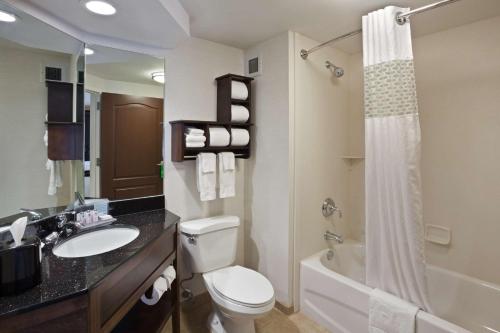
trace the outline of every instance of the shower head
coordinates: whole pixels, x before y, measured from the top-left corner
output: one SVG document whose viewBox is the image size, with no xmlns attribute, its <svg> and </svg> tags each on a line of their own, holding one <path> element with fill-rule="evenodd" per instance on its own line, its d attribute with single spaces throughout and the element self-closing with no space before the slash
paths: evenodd
<svg viewBox="0 0 500 333">
<path fill-rule="evenodd" d="M 326 68 L 327 68 L 333 71 L 334 75 L 338 78 L 342 77 L 344 74 L 344 69 L 335 65 L 329 61 L 327 60 L 325 63 Z"/>
</svg>

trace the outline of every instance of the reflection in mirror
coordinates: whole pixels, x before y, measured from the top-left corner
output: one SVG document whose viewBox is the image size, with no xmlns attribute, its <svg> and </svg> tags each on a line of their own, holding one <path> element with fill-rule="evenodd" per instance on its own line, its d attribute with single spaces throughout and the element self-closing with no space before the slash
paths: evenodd
<svg viewBox="0 0 500 333">
<path fill-rule="evenodd" d="M 34 209 L 59 206 L 66 206 L 74 201 L 74 192 L 83 191 L 83 114 L 84 70 L 83 43 L 0 1 L 0 10 L 14 14 L 17 19 L 13 22 L 0 22 L 0 151 L 1 157 L 0 172 L 0 225 L 9 222 L 1 218 L 19 213 L 20 208 Z"/>
<path fill-rule="evenodd" d="M 163 86 L 156 75 L 164 72 L 164 60 L 150 56 L 98 46 L 87 45 L 85 95 L 85 182 L 85 197 L 92 198 L 125 199 L 163 194 L 162 165 L 163 111 Z"/>
</svg>

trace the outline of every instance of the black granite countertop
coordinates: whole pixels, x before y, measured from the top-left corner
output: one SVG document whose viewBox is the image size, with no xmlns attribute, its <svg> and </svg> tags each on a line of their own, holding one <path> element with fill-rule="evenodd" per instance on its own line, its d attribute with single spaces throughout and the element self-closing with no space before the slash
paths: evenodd
<svg viewBox="0 0 500 333">
<path fill-rule="evenodd" d="M 123 224 L 136 226 L 140 231 L 139 236 L 132 242 L 118 249 L 103 254 L 80 258 L 63 258 L 55 256 L 51 250 L 45 251 L 42 261 L 42 283 L 35 287 L 21 294 L 14 296 L 0 297 L 0 317 L 25 312 L 78 295 L 85 293 L 111 272 L 136 254 L 147 245 L 161 235 L 163 231 L 173 226 L 179 221 L 179 217 L 166 210 L 150 211 L 118 216 L 115 224 Z"/>
</svg>

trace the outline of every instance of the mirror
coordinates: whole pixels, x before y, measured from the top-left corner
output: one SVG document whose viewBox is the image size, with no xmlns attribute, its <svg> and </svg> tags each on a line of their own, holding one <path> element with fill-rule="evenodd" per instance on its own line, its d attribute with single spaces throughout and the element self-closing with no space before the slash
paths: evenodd
<svg viewBox="0 0 500 333">
<path fill-rule="evenodd" d="M 83 192 L 83 104 L 85 62 L 83 53 L 84 47 L 83 43 L 16 9 L 0 0 L 0 10 L 13 14 L 15 22 L 0 22 L 0 183 L 0 224 L 13 222 L 1 218 L 19 213 L 20 208 L 34 209 L 61 206 L 65 207 L 74 201 L 74 192 Z"/>
<path fill-rule="evenodd" d="M 89 198 L 125 199 L 163 194 L 163 86 L 164 60 L 156 57 L 94 45 L 85 46 L 82 42 L 16 9 L 0 0 L 0 10 L 13 14 L 15 22 L 0 22 L 0 184 L 0 226 L 9 224 L 26 213 L 19 214 L 21 208 L 35 209 L 44 216 L 54 215 L 75 201 L 75 191 Z"/>
<path fill-rule="evenodd" d="M 164 60 L 147 55 L 93 45 L 87 45 L 85 91 L 85 138 L 84 185 L 86 198 L 125 199 L 163 194 L 163 156 L 162 152 L 163 130 L 163 99 L 164 89 L 163 84 Z"/>
</svg>

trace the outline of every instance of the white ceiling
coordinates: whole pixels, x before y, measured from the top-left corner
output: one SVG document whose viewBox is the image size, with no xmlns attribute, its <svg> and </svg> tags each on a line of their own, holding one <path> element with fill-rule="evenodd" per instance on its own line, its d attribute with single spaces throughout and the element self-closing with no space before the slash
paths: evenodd
<svg viewBox="0 0 500 333">
<path fill-rule="evenodd" d="M 164 71 L 164 60 L 159 58 L 142 54 L 110 48 L 99 46 L 89 46 L 95 51 L 94 55 L 86 56 L 86 72 L 104 79 L 111 80 L 138 83 L 152 85 L 162 85 L 152 80 L 151 75 L 154 72 Z"/>
<path fill-rule="evenodd" d="M 97 44 L 139 52 L 161 55 L 167 49 L 175 47 L 190 35 L 245 49 L 288 30 L 296 31 L 321 42 L 360 28 L 361 16 L 371 11 L 390 5 L 414 8 L 434 2 L 439 0 L 243 0 L 109 0 L 117 7 L 118 13 L 111 17 L 103 17 L 88 12 L 84 7 L 81 0 L 4 0 L 32 15 L 90 44 Z M 500 15 L 500 0 L 462 0 L 456 3 L 412 17 L 412 29 L 414 36 L 420 36 L 487 18 Z M 348 52 L 361 52 L 361 38 L 357 36 L 336 45 Z"/>
<path fill-rule="evenodd" d="M 309 37 L 322 42 L 350 31 L 359 29 L 361 25 L 361 16 L 371 11 L 390 5 L 414 8 L 431 3 L 439 0 L 283 0 L 180 0 L 182 4 L 189 14 L 191 23 L 191 34 L 197 37 L 241 48 L 247 48 L 257 43 L 289 30 L 301 33 Z M 494 16 L 500 15 L 500 0 L 463 0 L 456 3 L 412 17 L 412 30 L 414 36 L 420 36 Z M 361 38 L 357 37 L 337 45 L 348 52 L 356 52 L 361 51 Z"/>
<path fill-rule="evenodd" d="M 177 0 L 108 0 L 117 8 L 117 13 L 112 16 L 102 16 L 94 14 L 86 10 L 83 1 L 79 0 L 6 0 L 7 2 L 45 22 L 52 24 L 56 27 L 87 43 L 107 45 L 122 48 L 132 45 L 135 50 L 159 51 L 172 48 L 182 41 L 189 37 L 189 17 Z"/>
<path fill-rule="evenodd" d="M 38 20 L 23 12 L 5 4 L 0 1 L 0 9 L 12 13 L 16 15 L 18 19 L 15 23 L 10 23 L 0 22 L 0 38 L 10 41 L 9 47 L 15 47 L 19 45 L 29 48 L 52 51 L 69 54 L 79 54 L 83 48 L 83 43 L 80 41 Z M 1 45 L 8 46 L 4 40 Z"/>
</svg>

